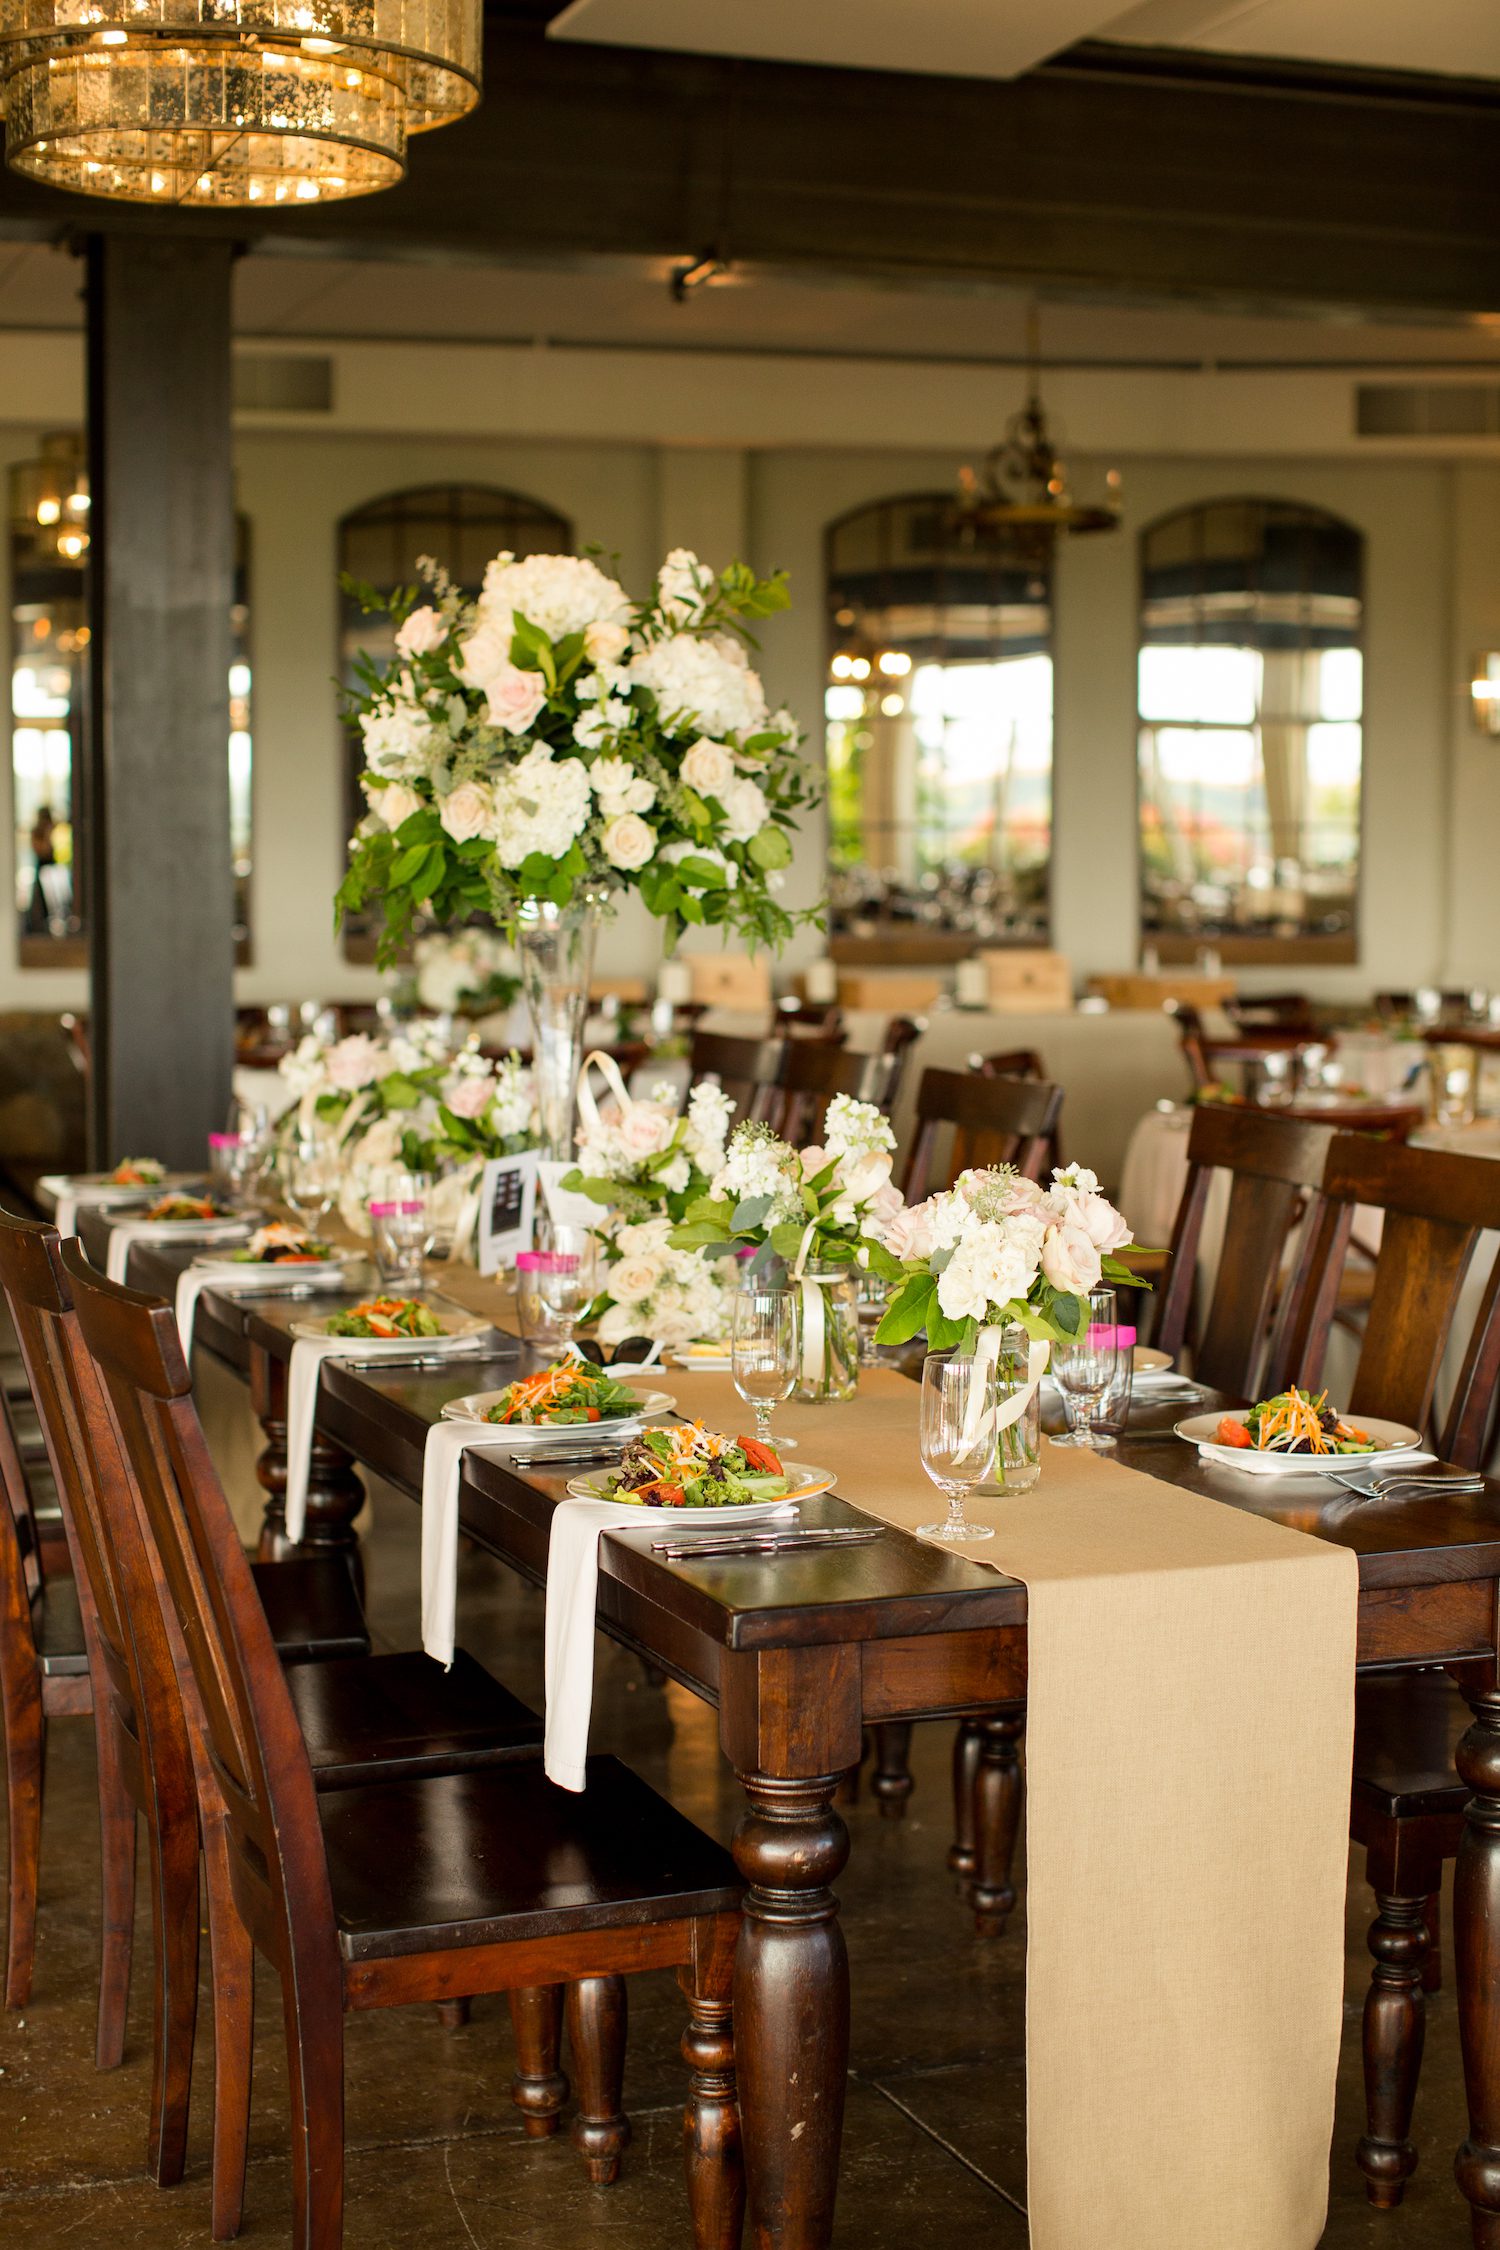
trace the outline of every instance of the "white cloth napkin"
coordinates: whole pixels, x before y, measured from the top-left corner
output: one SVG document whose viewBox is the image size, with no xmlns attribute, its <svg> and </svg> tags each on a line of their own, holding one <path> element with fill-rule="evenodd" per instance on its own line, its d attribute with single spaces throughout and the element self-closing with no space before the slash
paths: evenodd
<svg viewBox="0 0 1500 2250">
<path fill-rule="evenodd" d="M 97 1207 L 120 1203 L 128 1203 L 139 1199 L 139 1190 L 114 1184 L 77 1182 L 64 1184 L 60 1182 L 55 1189 L 54 1222 L 60 1236 L 67 1237 L 77 1233 L 77 1212 L 81 1206 Z"/>
<path fill-rule="evenodd" d="M 457 1548 L 459 1519 L 458 1497 L 463 1453 L 470 1449 L 485 1450 L 509 1443 L 510 1432 L 488 1431 L 476 1424 L 447 1420 L 432 1424 L 425 1441 L 422 1492 L 421 1598 L 422 1638 L 426 1653 L 447 1668 L 454 1661 Z"/>
<path fill-rule="evenodd" d="M 328 1336 L 294 1339 L 287 1377 L 287 1480 L 285 1498 L 286 1537 L 295 1544 L 303 1538 L 317 1395 L 323 1362 L 330 1357 L 366 1359 L 375 1367 L 388 1356 L 393 1372 L 398 1372 L 406 1355 L 394 1350 L 384 1355 L 376 1339 L 354 1336 Z M 479 1355 L 490 1347 L 487 1333 L 444 1350 L 443 1338 L 402 1338 L 410 1357 L 427 1356 L 459 1359 Z"/>
<path fill-rule="evenodd" d="M 197 1301 L 204 1289 L 212 1287 L 233 1295 L 265 1293 L 286 1294 L 292 1289 L 341 1288 L 345 1285 L 342 1265 L 329 1274 L 313 1274 L 310 1268 L 272 1263 L 261 1266 L 244 1266 L 229 1274 L 212 1264 L 205 1266 L 191 1265 L 180 1274 L 175 1295 L 175 1312 L 185 1358 L 191 1359 Z"/>
<path fill-rule="evenodd" d="M 641 1527 L 640 1506 L 569 1498 L 555 1506 L 550 1533 L 545 1619 L 545 1720 L 544 1769 L 554 1784 L 576 1793 L 585 1788 L 588 1735 L 593 1693 L 599 1536 L 603 1531 L 624 1526 Z"/>
<path fill-rule="evenodd" d="M 130 1251 L 136 1243 L 171 1242 L 188 1244 L 205 1239 L 182 1221 L 120 1221 L 111 1226 L 108 1243 L 106 1273 L 110 1280 L 122 1285 L 126 1282 Z M 245 1238 L 250 1230 L 248 1223 L 212 1237 L 214 1241 L 227 1243 Z"/>
</svg>

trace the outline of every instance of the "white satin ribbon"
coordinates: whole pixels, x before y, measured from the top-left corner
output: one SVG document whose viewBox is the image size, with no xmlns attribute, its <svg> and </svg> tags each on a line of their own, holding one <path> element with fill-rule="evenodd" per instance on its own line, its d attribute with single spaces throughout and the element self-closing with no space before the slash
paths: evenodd
<svg viewBox="0 0 1500 2250">
<path fill-rule="evenodd" d="M 587 1127 L 597 1129 L 602 1121 L 597 1100 L 590 1081 L 590 1071 L 595 1068 L 619 1106 L 622 1118 L 630 1113 L 638 1105 L 629 1093 L 617 1064 L 609 1054 L 600 1050 L 592 1050 L 585 1056 L 580 1072 L 577 1091 L 577 1107 Z"/>
<path fill-rule="evenodd" d="M 801 1379 L 803 1389 L 816 1392 L 823 1388 L 826 1380 L 825 1344 L 826 1334 L 826 1310 L 822 1287 L 827 1281 L 844 1278 L 842 1268 L 838 1275 L 817 1276 L 806 1273 L 806 1263 L 818 1222 L 813 1219 L 804 1231 L 792 1269 L 792 1278 L 800 1285 L 802 1326 Z"/>
<path fill-rule="evenodd" d="M 966 1443 L 977 1436 L 981 1423 L 986 1380 L 996 1368 L 1006 1324 L 990 1324 L 980 1330 L 975 1347 L 975 1376 L 972 1381 L 965 1414 L 964 1435 Z M 996 1408 L 992 1417 L 994 1438 L 1021 1419 L 1038 1387 L 1050 1355 L 1050 1343 L 1030 1340 L 1028 1352 L 1027 1377 L 1024 1388 L 1014 1393 Z"/>
</svg>

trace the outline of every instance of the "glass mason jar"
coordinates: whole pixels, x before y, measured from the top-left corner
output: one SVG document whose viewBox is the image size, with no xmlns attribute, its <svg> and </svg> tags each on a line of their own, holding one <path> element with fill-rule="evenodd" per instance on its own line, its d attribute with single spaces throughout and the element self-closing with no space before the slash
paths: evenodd
<svg viewBox="0 0 1500 2250">
<path fill-rule="evenodd" d="M 810 1295 L 804 1292 L 802 1324 L 803 1352 L 794 1398 L 806 1403 L 825 1403 L 851 1399 L 857 1391 L 860 1357 L 859 1293 L 856 1272 L 845 1264 L 808 1264 L 803 1279 L 815 1290 L 822 1307 L 822 1343 L 816 1341 L 815 1312 Z"/>
<path fill-rule="evenodd" d="M 1033 1389 L 1019 1417 L 1000 1430 L 992 1472 L 977 1489 L 983 1493 L 1021 1494 L 1035 1486 L 1040 1474 L 1040 1383 Z M 1002 1405 L 1012 1401 L 1028 1384 L 1030 1338 L 1020 1324 L 1010 1324 L 1003 1329 L 996 1366 L 998 1388 Z"/>
</svg>

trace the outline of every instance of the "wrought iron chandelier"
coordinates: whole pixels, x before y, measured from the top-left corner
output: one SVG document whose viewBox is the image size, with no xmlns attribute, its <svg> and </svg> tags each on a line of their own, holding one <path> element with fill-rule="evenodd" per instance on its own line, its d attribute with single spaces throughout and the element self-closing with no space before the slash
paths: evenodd
<svg viewBox="0 0 1500 2250">
<path fill-rule="evenodd" d="M 1092 506 L 1073 499 L 1066 468 L 1048 429 L 1040 394 L 1039 319 L 1035 303 L 1028 312 L 1028 393 L 1025 405 L 1007 423 L 1004 434 L 977 469 L 969 465 L 960 471 L 958 493 L 953 509 L 953 529 L 964 544 L 992 543 L 1038 561 L 1045 560 L 1057 535 L 1110 531 L 1118 526 L 1122 503 L 1121 476 L 1115 468 L 1105 472 L 1105 500 Z"/>
<path fill-rule="evenodd" d="M 302 204 L 373 192 L 396 183 L 405 173 L 407 136 L 450 122 L 476 106 L 481 84 L 481 0 L 0 0 L 0 112 L 5 116 L 7 161 L 14 169 L 49 185 L 99 197 L 201 207 Z"/>
</svg>

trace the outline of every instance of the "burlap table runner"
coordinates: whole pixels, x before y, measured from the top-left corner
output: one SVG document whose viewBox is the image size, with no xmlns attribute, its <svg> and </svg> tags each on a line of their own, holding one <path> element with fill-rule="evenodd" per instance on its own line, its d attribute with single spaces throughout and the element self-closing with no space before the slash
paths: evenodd
<svg viewBox="0 0 1500 2250">
<path fill-rule="evenodd" d="M 1023 1580 L 1028 1590 L 1027 1851 L 1028 2199 L 1033 2250 L 1313 2250 L 1324 2229 L 1340 2027 L 1357 1598 L 1354 1554 L 1089 1454 L 1045 1445 L 1041 1480 L 1029 1495 L 968 1503 L 997 1534 L 965 1557 Z M 775 1428 L 801 1440 L 798 1456 L 837 1471 L 843 1499 L 906 1532 L 945 1511 L 919 1464 L 917 1387 L 889 1370 L 865 1370 L 851 1405 L 778 1408 Z M 731 1431 L 750 1425 L 728 1377 L 669 1372 L 680 1410 Z"/>
</svg>

